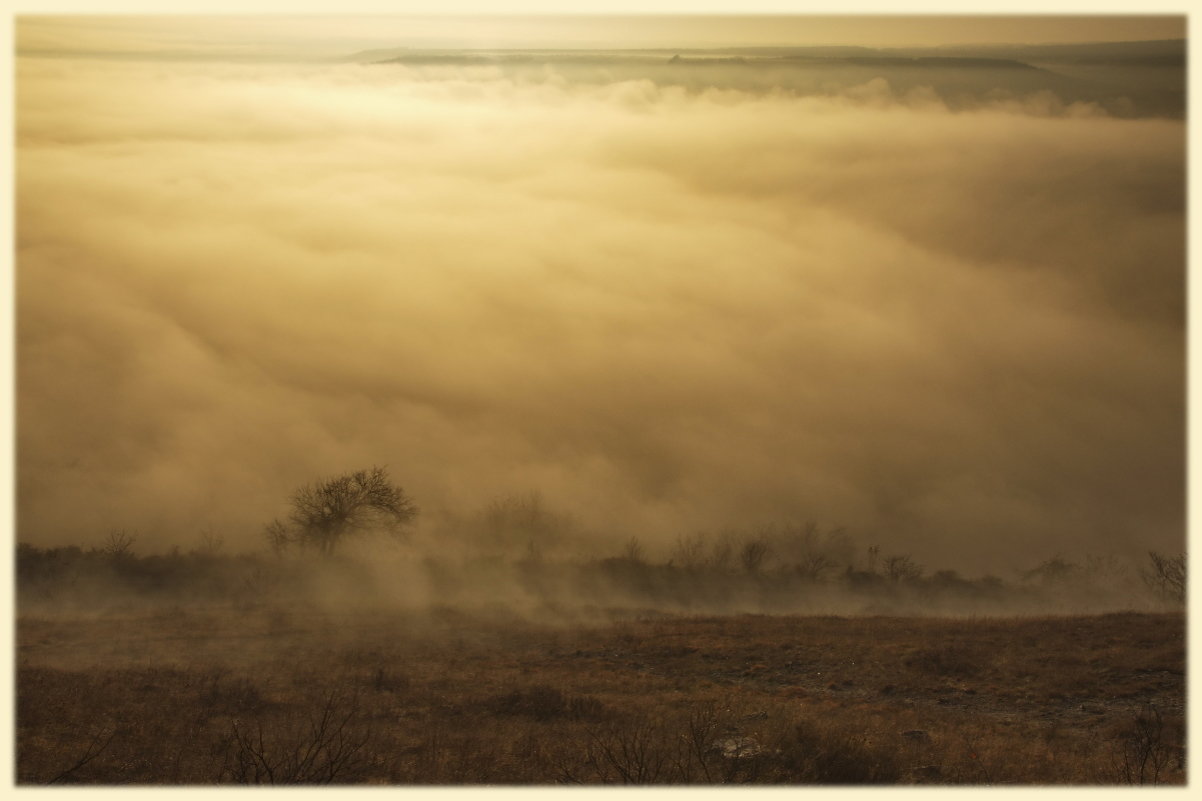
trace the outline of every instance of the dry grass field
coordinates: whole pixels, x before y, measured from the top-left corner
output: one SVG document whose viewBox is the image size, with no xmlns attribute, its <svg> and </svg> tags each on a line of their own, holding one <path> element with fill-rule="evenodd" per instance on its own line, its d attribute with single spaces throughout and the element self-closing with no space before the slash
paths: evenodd
<svg viewBox="0 0 1202 801">
<path fill-rule="evenodd" d="M 336 613 L 301 607 L 195 611 L 175 608 L 93 618 L 22 615 L 18 622 L 17 781 L 21 784 L 657 784 L 690 783 L 1072 785 L 1185 783 L 1183 614 L 1130 613 L 1087 616 L 980 618 L 629 615 L 618 619 L 552 624 L 504 614 L 377 612 Z"/>
</svg>

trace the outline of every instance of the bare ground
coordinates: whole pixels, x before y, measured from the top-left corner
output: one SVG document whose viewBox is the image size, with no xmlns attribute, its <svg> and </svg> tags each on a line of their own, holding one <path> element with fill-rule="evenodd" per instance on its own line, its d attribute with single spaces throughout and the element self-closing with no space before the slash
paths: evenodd
<svg viewBox="0 0 1202 801">
<path fill-rule="evenodd" d="M 21 618 L 18 622 L 18 782 L 107 784 L 320 783 L 545 784 L 564 783 L 1015 784 L 1182 784 L 1185 780 L 1185 620 L 1183 614 L 1113 614 L 1084 617 L 946 619 L 942 618 L 763 616 L 693 617 L 650 614 L 609 621 L 538 623 L 505 614 L 328 612 L 272 609 L 188 611 L 175 608 L 154 614 L 84 618 Z"/>
</svg>

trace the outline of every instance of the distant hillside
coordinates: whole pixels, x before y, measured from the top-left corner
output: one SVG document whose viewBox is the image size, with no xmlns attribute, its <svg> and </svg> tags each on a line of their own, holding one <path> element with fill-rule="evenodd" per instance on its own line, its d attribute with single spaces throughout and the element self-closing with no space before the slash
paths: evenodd
<svg viewBox="0 0 1202 801">
<path fill-rule="evenodd" d="M 560 51 L 458 52 L 398 51 L 366 51 L 354 56 L 353 60 L 369 63 L 425 65 L 521 65 L 542 64 L 572 66 L 597 65 L 617 65 L 626 66 L 667 64 L 679 67 L 777 67 L 852 66 L 888 69 L 905 68 L 944 69 L 1011 69 L 1034 70 L 1033 65 L 1010 59 L 955 56 L 940 56 L 836 55 L 789 54 L 776 56 L 715 54 L 705 51 L 683 51 L 671 55 L 650 51 L 609 52 L 601 51 L 564 52 Z M 863 49 L 867 53 L 877 52 Z"/>
<path fill-rule="evenodd" d="M 931 68 L 976 69 L 1014 69 L 1033 70 L 1038 68 L 1023 62 L 1010 59 L 937 56 L 911 57 L 898 57 L 879 56 L 875 57 L 856 57 L 827 60 L 862 66 L 890 68 Z"/>
<path fill-rule="evenodd" d="M 640 79 L 700 92 L 714 87 L 756 93 L 783 91 L 801 95 L 828 94 L 883 78 L 893 91 L 904 93 L 919 88 L 933 90 L 949 108 L 975 108 L 1000 98 L 1053 97 L 1064 104 L 1089 103 L 1110 114 L 1125 117 L 1159 116 L 1180 119 L 1185 117 L 1186 45 L 1184 40 L 1051 45 L 1012 45 L 877 49 L 864 47 L 758 47 L 701 49 L 555 50 L 464 50 L 376 49 L 354 54 L 347 59 L 355 63 L 424 67 L 487 66 L 540 80 L 548 66 L 574 84 L 601 84 Z"/>
<path fill-rule="evenodd" d="M 1011 59 L 1031 63 L 1098 65 L 1185 66 L 1187 61 L 1187 40 L 1157 40 L 1152 41 L 1046 45 L 1004 45 L 887 50 L 893 55 L 919 57 L 937 54 L 958 57 L 983 57 Z"/>
<path fill-rule="evenodd" d="M 1158 40 L 1154 41 L 1034 45 L 980 45 L 913 48 L 874 48 L 855 46 L 699 48 L 689 49 L 560 50 L 427 50 L 400 48 L 365 50 L 349 56 L 344 60 L 365 63 L 383 62 L 408 63 L 582 63 L 621 60 L 626 63 L 652 63 L 663 60 L 672 60 L 677 63 L 778 63 L 785 60 L 816 62 L 822 60 L 880 66 L 918 66 L 929 67 L 1029 69 L 1036 64 L 1117 64 L 1152 66 L 1185 66 L 1187 59 L 1187 40 Z"/>
</svg>

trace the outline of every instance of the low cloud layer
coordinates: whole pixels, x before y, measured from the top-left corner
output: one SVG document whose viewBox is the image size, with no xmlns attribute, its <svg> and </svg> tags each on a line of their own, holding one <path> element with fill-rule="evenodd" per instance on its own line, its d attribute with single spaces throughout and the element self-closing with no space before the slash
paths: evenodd
<svg viewBox="0 0 1202 801">
<path fill-rule="evenodd" d="M 599 549 L 614 552 L 633 534 L 664 544 L 683 532 L 765 521 L 817 519 L 936 564 L 977 569 L 1028 565 L 1055 553 L 1181 550 L 1184 532 L 1184 122 L 1165 118 L 1115 118 L 1105 106 L 1044 93 L 985 93 L 968 109 L 931 90 L 890 84 L 888 74 L 820 93 L 689 89 L 655 80 L 574 81 L 553 67 L 522 75 L 493 66 L 265 65 L 25 58 L 17 62 L 17 354 L 18 538 L 41 545 L 97 542 L 114 527 L 139 532 L 139 547 L 188 546 L 209 526 L 237 547 L 261 548 L 260 531 L 298 484 L 346 470 L 385 464 L 432 520 L 482 507 L 499 494 L 536 490 L 596 535 Z"/>
</svg>

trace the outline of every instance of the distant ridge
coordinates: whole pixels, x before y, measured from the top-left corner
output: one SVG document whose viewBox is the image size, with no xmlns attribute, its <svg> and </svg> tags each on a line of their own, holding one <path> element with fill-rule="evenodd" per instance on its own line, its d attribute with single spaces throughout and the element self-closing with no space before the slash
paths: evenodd
<svg viewBox="0 0 1202 801">
<path fill-rule="evenodd" d="M 909 48 L 890 51 L 894 55 L 907 56 L 944 55 L 961 57 L 995 57 L 1038 63 L 1087 64 L 1116 64 L 1150 66 L 1185 66 L 1187 58 L 1187 43 L 1184 39 L 1118 42 L 1030 45 L 947 46 L 938 48 Z"/>
<path fill-rule="evenodd" d="M 849 64 L 859 66 L 899 68 L 904 67 L 974 69 L 1014 69 L 1035 70 L 1039 68 L 1023 62 L 1010 59 L 990 58 L 975 58 L 951 56 L 902 57 L 888 56 L 833 58 L 821 59 L 803 58 L 784 58 L 777 60 L 791 62 Z"/>
<path fill-rule="evenodd" d="M 630 63 L 667 61 L 678 55 L 674 63 L 778 63 L 783 60 L 861 64 L 885 66 L 1030 69 L 1042 64 L 1101 64 L 1184 67 L 1187 57 L 1187 42 L 1183 39 L 1170 40 L 1030 45 L 958 45 L 916 48 L 873 48 L 858 46 L 783 46 L 767 47 L 591 49 L 431 49 L 396 48 L 366 50 L 348 56 L 342 60 L 365 63 L 423 63 L 427 64 L 568 62 L 581 63 L 620 60 Z"/>
<path fill-rule="evenodd" d="M 1032 65 L 1011 59 L 952 56 L 929 56 L 915 57 L 876 55 L 841 56 L 783 55 L 763 56 L 713 55 L 687 51 L 680 53 L 651 55 L 647 50 L 630 54 L 589 51 L 567 52 L 539 52 L 529 51 L 507 52 L 480 52 L 412 51 L 383 58 L 372 57 L 382 51 L 368 51 L 353 58 L 375 64 L 450 65 L 608 64 L 617 61 L 628 64 L 667 64 L 675 67 L 716 66 L 757 67 L 804 66 L 844 66 L 941 69 L 991 69 L 1036 70 Z"/>
</svg>

